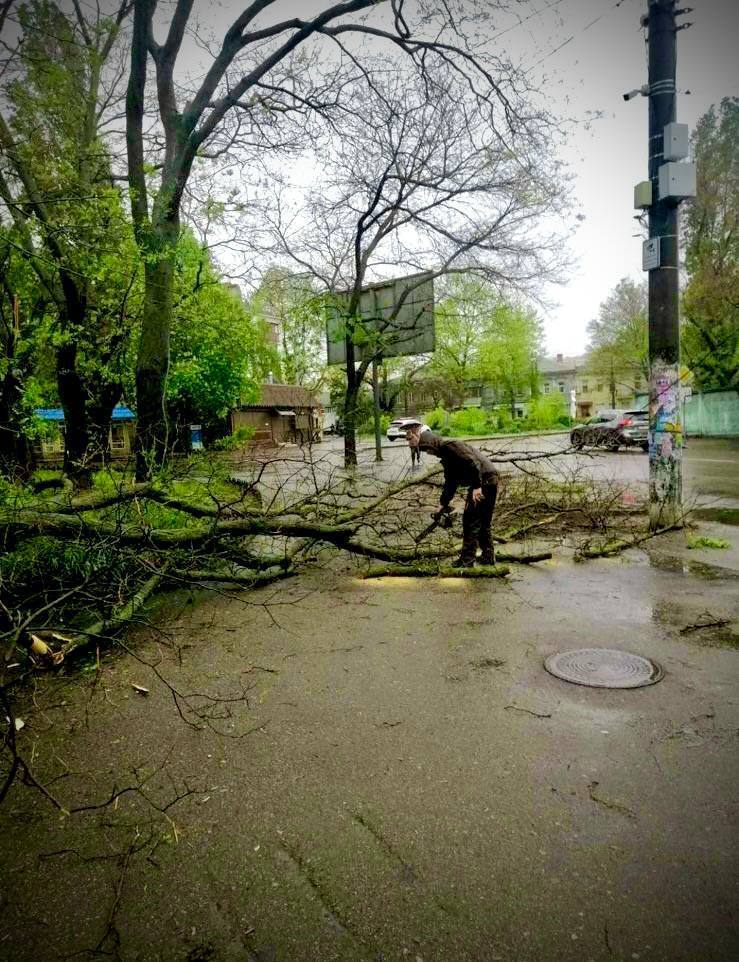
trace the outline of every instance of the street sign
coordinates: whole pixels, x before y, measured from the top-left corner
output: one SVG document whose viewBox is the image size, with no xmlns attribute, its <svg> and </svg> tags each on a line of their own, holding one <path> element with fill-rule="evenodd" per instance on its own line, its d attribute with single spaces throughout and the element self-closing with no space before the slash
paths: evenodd
<svg viewBox="0 0 739 962">
<path fill-rule="evenodd" d="M 359 307 L 354 340 L 356 361 L 366 361 L 378 356 L 386 357 L 427 353 L 435 350 L 433 274 L 427 272 L 368 285 L 360 293 Z M 346 364 L 346 310 L 350 297 L 349 293 L 338 293 L 327 307 L 326 318 L 328 364 Z"/>
<path fill-rule="evenodd" d="M 642 257 L 642 270 L 649 271 L 660 267 L 661 261 L 661 246 L 659 237 L 653 237 L 643 242 Z"/>
</svg>

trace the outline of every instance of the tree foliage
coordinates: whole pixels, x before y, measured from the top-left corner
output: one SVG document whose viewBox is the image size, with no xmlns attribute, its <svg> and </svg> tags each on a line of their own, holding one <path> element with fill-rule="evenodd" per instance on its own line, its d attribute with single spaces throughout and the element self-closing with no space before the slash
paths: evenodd
<svg viewBox="0 0 739 962">
<path fill-rule="evenodd" d="M 324 299 L 315 289 L 309 278 L 295 274 L 283 268 L 271 267 L 265 273 L 259 287 L 249 302 L 249 306 L 255 317 L 261 318 L 264 322 L 273 324 L 277 332 L 277 360 L 274 373 L 283 383 L 307 386 L 313 388 L 317 386 L 322 377 L 325 359 L 325 328 Z"/>
<path fill-rule="evenodd" d="M 693 135 L 693 152 L 697 167 L 697 196 L 687 207 L 683 225 L 685 264 L 689 280 L 683 295 L 683 346 L 685 361 L 692 370 L 697 386 L 705 390 L 735 389 L 739 384 L 739 97 L 726 97 L 718 107 L 713 106 L 700 118 Z"/>
<path fill-rule="evenodd" d="M 182 426 L 194 421 L 212 430 L 240 400 L 244 403 L 257 400 L 260 384 L 277 362 L 275 351 L 268 344 L 265 321 L 251 315 L 239 294 L 221 278 L 207 249 L 203 249 L 190 233 L 185 232 L 180 240 L 177 249 L 171 359 L 166 398 L 170 413 Z"/>
<path fill-rule="evenodd" d="M 541 323 L 535 312 L 502 296 L 489 284 L 473 276 L 460 275 L 449 279 L 446 296 L 439 302 L 436 320 L 436 351 L 423 374 L 440 383 L 443 396 L 448 406 L 460 405 L 471 380 L 492 386 L 497 396 L 513 409 L 517 398 L 528 391 L 536 392 L 536 359 L 542 348 Z"/>
<path fill-rule="evenodd" d="M 86 20 L 79 5 L 69 16 L 48 0 L 36 0 L 17 9 L 22 42 L 3 70 L 4 109 L 0 114 L 0 193 L 11 224 L 6 224 L 5 242 L 25 258 L 37 277 L 33 309 L 24 304 L 23 319 L 44 300 L 45 336 L 54 353 L 58 396 L 65 411 L 66 435 L 65 464 L 72 473 L 84 474 L 91 452 L 98 450 L 107 434 L 111 409 L 121 395 L 123 375 L 122 365 L 135 313 L 138 254 L 119 191 L 112 178 L 111 155 L 100 134 L 100 127 L 115 96 L 115 79 L 106 80 L 106 65 L 116 46 L 121 24 L 130 8 L 124 1 L 113 16 Z"/>
<path fill-rule="evenodd" d="M 648 322 L 647 286 L 645 282 L 638 283 L 629 278 L 622 278 L 600 306 L 599 316 L 589 322 L 587 328 L 590 339 L 587 360 L 587 371 L 606 380 L 611 396 L 611 405 L 615 408 L 617 395 L 633 393 L 637 379 L 642 378 L 648 384 L 649 376 Z"/>
</svg>

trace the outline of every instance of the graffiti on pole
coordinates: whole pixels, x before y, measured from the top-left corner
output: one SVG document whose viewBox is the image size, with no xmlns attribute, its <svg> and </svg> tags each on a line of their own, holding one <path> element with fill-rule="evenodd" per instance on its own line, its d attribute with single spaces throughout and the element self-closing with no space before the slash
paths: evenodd
<svg viewBox="0 0 739 962">
<path fill-rule="evenodd" d="M 652 506 L 670 507 L 671 511 L 680 510 L 682 497 L 681 484 L 681 465 L 683 442 L 680 377 L 679 365 L 656 359 L 651 366 L 649 417 L 650 501 Z"/>
</svg>

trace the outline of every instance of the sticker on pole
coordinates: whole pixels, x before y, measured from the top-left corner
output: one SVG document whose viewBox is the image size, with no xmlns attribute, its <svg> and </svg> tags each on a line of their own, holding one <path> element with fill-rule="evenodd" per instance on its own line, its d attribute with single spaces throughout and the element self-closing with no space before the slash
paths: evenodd
<svg viewBox="0 0 739 962">
<path fill-rule="evenodd" d="M 661 261 L 661 246 L 659 237 L 655 237 L 647 239 L 643 242 L 642 255 L 642 270 L 649 271 L 660 267 Z"/>
</svg>

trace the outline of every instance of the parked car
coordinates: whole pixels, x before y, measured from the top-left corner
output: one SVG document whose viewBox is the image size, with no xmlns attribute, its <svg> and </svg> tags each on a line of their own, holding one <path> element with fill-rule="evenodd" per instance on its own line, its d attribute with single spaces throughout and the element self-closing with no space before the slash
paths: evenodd
<svg viewBox="0 0 739 962">
<path fill-rule="evenodd" d="M 648 412 L 644 410 L 630 411 L 607 409 L 599 412 L 586 423 L 573 428 L 570 435 L 571 444 L 576 450 L 587 446 L 603 447 L 610 451 L 617 451 L 621 446 L 637 446 L 648 452 Z"/>
<path fill-rule="evenodd" d="M 388 440 L 393 441 L 400 439 L 405 440 L 407 430 L 411 427 L 421 423 L 418 418 L 410 417 L 405 418 L 399 418 L 392 421 L 389 426 L 386 433 Z"/>
</svg>

